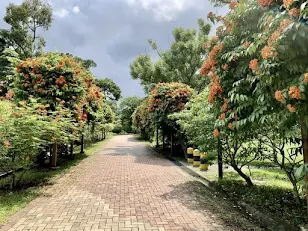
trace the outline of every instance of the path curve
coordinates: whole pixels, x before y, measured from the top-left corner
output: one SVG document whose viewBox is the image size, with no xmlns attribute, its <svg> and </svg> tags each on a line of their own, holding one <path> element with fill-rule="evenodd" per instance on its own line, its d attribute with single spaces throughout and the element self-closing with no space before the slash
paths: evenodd
<svg viewBox="0 0 308 231">
<path fill-rule="evenodd" d="M 54 185 L 47 187 L 43 195 L 34 200 L 25 208 L 11 217 L 1 230 L 5 231 L 29 230 L 34 231 L 108 231 L 134 231 L 141 230 L 162 231 L 166 230 L 213 231 L 229 231 L 231 227 L 225 227 L 211 211 L 204 207 L 200 209 L 191 208 L 189 204 L 194 202 L 188 190 L 190 184 L 193 179 L 170 161 L 159 157 L 143 143 L 138 141 L 131 135 L 113 137 L 107 144 L 103 145 L 96 155 L 91 156 L 83 161 L 58 180 Z"/>
</svg>

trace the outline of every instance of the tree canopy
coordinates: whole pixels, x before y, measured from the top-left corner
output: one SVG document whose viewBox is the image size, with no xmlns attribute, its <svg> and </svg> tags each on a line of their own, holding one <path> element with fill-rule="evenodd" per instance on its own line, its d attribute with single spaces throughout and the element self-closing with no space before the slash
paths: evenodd
<svg viewBox="0 0 308 231">
<path fill-rule="evenodd" d="M 157 52 L 159 59 L 157 62 L 153 62 L 151 56 L 144 54 L 137 57 L 130 65 L 131 75 L 133 79 L 140 79 L 146 91 L 151 90 L 158 82 L 181 82 L 186 84 L 197 90 L 201 90 L 206 86 L 207 80 L 200 75 L 199 72 L 200 67 L 203 61 L 203 56 L 205 51 L 202 45 L 204 42 L 208 40 L 208 36 L 211 27 L 201 19 L 198 20 L 199 26 L 198 30 L 193 29 L 175 28 L 172 33 L 174 40 L 171 44 L 169 49 L 164 51 L 159 49 L 155 41 L 149 40 L 150 45 L 152 46 L 153 50 Z"/>
<path fill-rule="evenodd" d="M 121 91 L 120 87 L 111 79 L 109 78 L 106 78 L 102 79 L 97 79 L 95 80 L 95 84 L 100 87 L 102 91 L 106 98 L 106 99 L 118 101 L 121 97 Z"/>
<path fill-rule="evenodd" d="M 10 29 L 0 29 L 0 38 L 5 41 L 6 47 L 13 47 L 18 54 L 23 59 L 31 57 L 42 54 L 42 50 L 45 46 L 45 42 L 44 38 L 39 35 L 39 29 L 48 30 L 51 25 L 52 21 L 52 9 L 48 3 L 44 1 L 40 0 L 24 0 L 20 5 L 16 5 L 12 3 L 9 4 L 6 9 L 6 14 L 4 18 L 5 22 L 10 25 Z"/>
</svg>

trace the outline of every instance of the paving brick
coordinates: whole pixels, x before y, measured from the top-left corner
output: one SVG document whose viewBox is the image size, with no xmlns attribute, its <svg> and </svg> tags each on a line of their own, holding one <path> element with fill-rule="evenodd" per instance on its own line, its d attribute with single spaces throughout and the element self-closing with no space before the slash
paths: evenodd
<svg viewBox="0 0 308 231">
<path fill-rule="evenodd" d="M 113 138 L 96 154 L 82 161 L 78 166 L 74 167 L 63 176 L 57 179 L 53 185 L 46 187 L 42 195 L 31 202 L 22 210 L 11 217 L 5 225 L 1 227 L 1 231 L 15 231 L 22 230 L 45 231 L 161 231 L 175 230 L 205 231 L 230 231 L 230 227 L 225 227 L 212 213 L 205 208 L 201 210 L 193 209 L 177 199 L 183 196 L 189 199 L 191 195 L 184 195 L 188 192 L 176 192 L 177 198 L 173 197 L 174 189 L 192 180 L 192 179 L 169 161 L 159 157 L 143 144 L 139 142 L 132 136 L 118 136 Z"/>
</svg>

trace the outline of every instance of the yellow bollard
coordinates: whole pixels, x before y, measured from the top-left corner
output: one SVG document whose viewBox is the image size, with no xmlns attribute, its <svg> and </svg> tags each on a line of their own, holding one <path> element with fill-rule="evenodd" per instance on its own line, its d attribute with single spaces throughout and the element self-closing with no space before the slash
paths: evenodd
<svg viewBox="0 0 308 231">
<path fill-rule="evenodd" d="M 201 171 L 207 171 L 209 166 L 207 157 L 207 153 L 201 153 L 200 168 Z"/>
<path fill-rule="evenodd" d="M 189 163 L 193 163 L 194 158 L 193 157 L 193 148 L 188 148 L 187 151 L 187 162 Z"/>
<path fill-rule="evenodd" d="M 199 167 L 200 165 L 200 151 L 197 149 L 196 148 L 193 152 L 194 159 L 193 163 L 193 167 Z"/>
</svg>

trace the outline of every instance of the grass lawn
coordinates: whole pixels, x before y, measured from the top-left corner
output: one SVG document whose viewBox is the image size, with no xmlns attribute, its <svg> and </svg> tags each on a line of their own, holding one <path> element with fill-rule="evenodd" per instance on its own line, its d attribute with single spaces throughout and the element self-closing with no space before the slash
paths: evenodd
<svg viewBox="0 0 308 231">
<path fill-rule="evenodd" d="M 283 171 L 279 169 L 264 168 L 262 169 L 251 169 L 251 177 L 255 185 L 252 187 L 248 187 L 237 173 L 233 172 L 224 172 L 224 179 L 219 181 L 219 186 L 229 193 L 233 199 L 245 201 L 247 203 L 252 205 L 262 211 L 270 212 L 273 215 L 294 225 L 299 225 L 308 224 L 308 219 L 305 201 L 304 198 L 301 202 L 301 205 L 297 205 L 293 198 L 292 190 L 292 186 Z M 211 174 L 207 177 L 213 181 L 218 182 L 217 174 Z M 249 175 L 249 170 L 245 168 L 244 172 Z"/>
<path fill-rule="evenodd" d="M 68 171 L 71 167 L 76 165 L 82 160 L 95 153 L 111 136 L 109 136 L 105 141 L 98 142 L 86 147 L 84 155 L 76 154 L 73 160 L 59 159 L 59 164 L 60 168 L 56 170 L 40 169 L 36 169 L 30 170 L 23 176 L 21 184 L 21 188 L 11 192 L 6 191 L 0 189 L 0 225 L 4 223 L 8 217 L 21 209 L 27 205 L 30 201 L 34 199 L 42 193 L 42 186 L 50 183 L 52 178 Z M 0 187 L 7 184 L 9 178 L 4 179 L 0 180 Z M 78 148 L 74 152 L 78 153 Z"/>
</svg>

